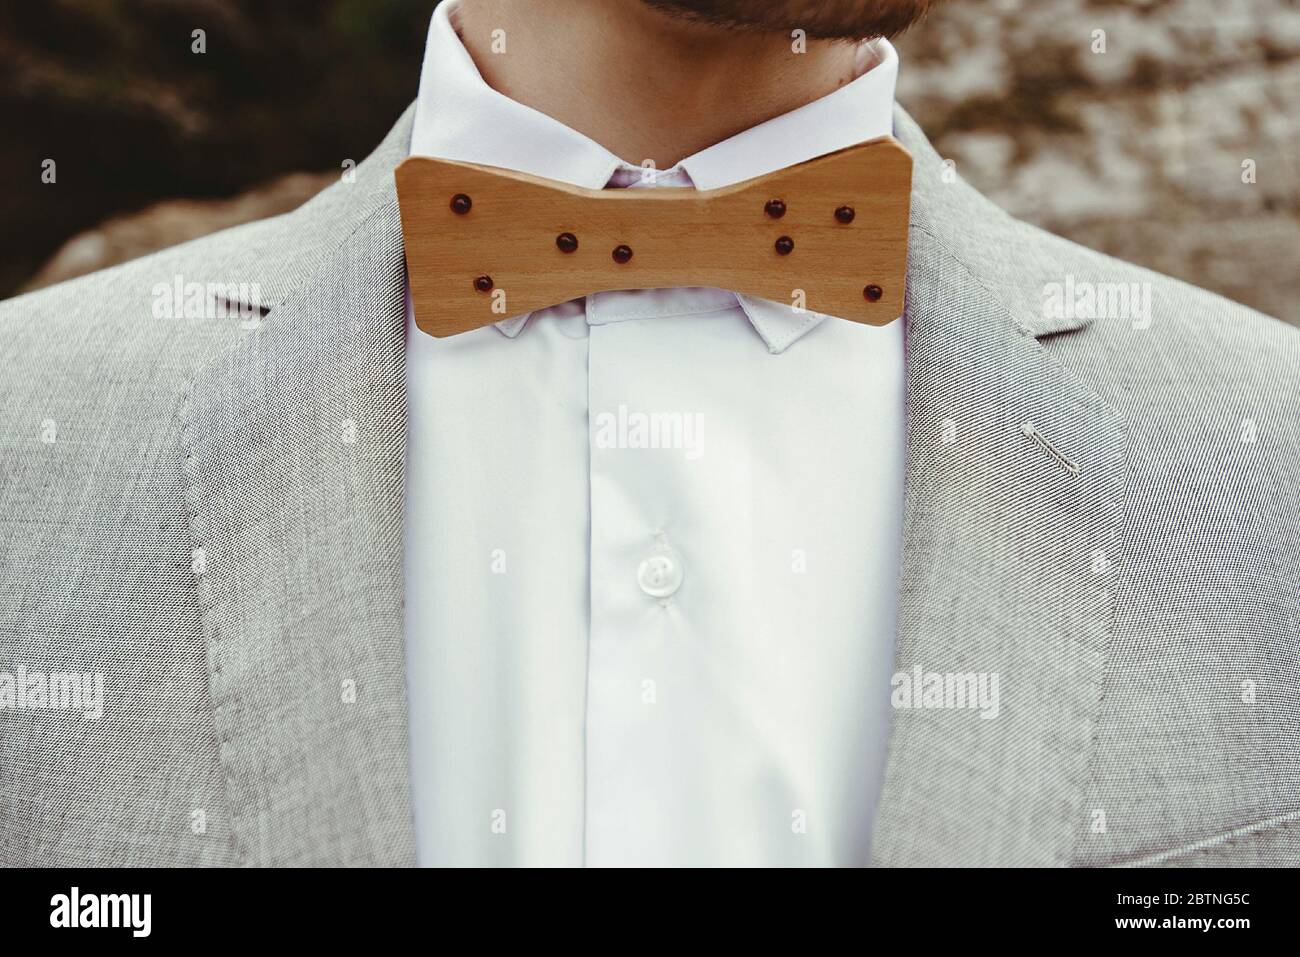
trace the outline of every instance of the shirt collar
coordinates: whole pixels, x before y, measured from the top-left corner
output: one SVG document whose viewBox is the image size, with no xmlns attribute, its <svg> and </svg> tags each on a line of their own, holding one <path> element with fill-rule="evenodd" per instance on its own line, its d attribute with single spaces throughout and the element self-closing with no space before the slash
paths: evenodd
<svg viewBox="0 0 1300 957">
<path fill-rule="evenodd" d="M 510 169 L 591 189 L 605 188 L 618 173 L 625 180 L 629 171 L 642 172 L 591 139 L 544 114 L 495 91 L 483 79 L 455 30 L 457 0 L 446 0 L 435 8 L 428 35 L 410 146 L 410 153 Z M 683 173 L 698 190 L 715 189 L 759 176 L 892 132 L 893 100 L 899 60 L 893 45 L 883 38 L 859 44 L 856 79 L 819 99 L 732 136 L 689 157 L 655 177 L 658 182 L 680 180 Z M 771 352 L 780 352 L 823 320 L 824 316 L 780 303 L 739 295 L 735 296 Z M 527 315 L 508 318 L 495 325 L 511 339 L 525 327 Z"/>
</svg>

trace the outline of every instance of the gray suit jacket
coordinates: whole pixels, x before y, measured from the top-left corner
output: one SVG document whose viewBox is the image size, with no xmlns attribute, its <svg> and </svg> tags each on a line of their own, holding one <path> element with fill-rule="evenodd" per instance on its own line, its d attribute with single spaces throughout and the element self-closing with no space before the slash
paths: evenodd
<svg viewBox="0 0 1300 957">
<path fill-rule="evenodd" d="M 302 208 L 0 305 L 0 671 L 104 673 L 103 718 L 37 708 L 0 710 L 0 862 L 8 864 L 412 864 L 403 651 L 404 260 L 392 171 L 408 147 L 410 111 L 349 183 L 336 184 Z M 908 462 L 897 668 L 999 673 L 1002 709 L 994 721 L 968 711 L 896 710 L 872 856 L 878 864 L 1256 864 L 1300 861 L 1300 333 L 1243 306 L 1080 248 L 1008 217 L 950 175 L 911 119 L 899 112 L 896 132 L 915 157 L 907 316 Z M 270 312 L 255 330 L 236 319 L 155 318 L 154 285 L 185 281 L 257 284 Z M 1149 323 L 1042 306 L 1049 284 L 1134 283 L 1151 295 Z"/>
</svg>

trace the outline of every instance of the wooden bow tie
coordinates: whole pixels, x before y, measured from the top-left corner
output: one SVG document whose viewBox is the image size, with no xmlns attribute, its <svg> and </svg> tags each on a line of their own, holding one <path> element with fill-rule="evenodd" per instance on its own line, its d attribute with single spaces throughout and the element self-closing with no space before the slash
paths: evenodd
<svg viewBox="0 0 1300 957">
<path fill-rule="evenodd" d="M 686 286 L 715 287 L 872 325 L 885 325 L 903 312 L 912 157 L 894 138 L 883 137 L 734 185 L 704 192 L 689 188 L 591 190 L 498 168 L 417 156 L 406 159 L 396 171 L 409 280 L 417 327 L 433 336 L 448 336 L 601 291 Z"/>
</svg>

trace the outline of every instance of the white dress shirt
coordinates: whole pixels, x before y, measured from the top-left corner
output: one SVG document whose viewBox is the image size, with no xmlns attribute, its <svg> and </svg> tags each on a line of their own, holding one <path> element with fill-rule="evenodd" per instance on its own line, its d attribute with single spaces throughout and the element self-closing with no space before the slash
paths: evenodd
<svg viewBox="0 0 1300 957">
<path fill-rule="evenodd" d="M 412 782 L 419 861 L 435 865 L 848 865 L 865 863 L 885 752 L 900 553 L 903 479 L 903 355 L 901 321 L 877 328 L 707 288 L 605 292 L 453 337 L 435 340 L 408 322 L 408 433 L 405 549 L 406 619 Z M 725 140 L 653 175 L 623 161 L 590 139 L 486 86 L 455 32 L 454 3 L 441 4 L 431 23 L 410 152 L 504 167 L 587 187 L 725 186 L 890 132 L 897 56 L 885 40 L 862 45 L 860 76 L 826 97 Z"/>
</svg>

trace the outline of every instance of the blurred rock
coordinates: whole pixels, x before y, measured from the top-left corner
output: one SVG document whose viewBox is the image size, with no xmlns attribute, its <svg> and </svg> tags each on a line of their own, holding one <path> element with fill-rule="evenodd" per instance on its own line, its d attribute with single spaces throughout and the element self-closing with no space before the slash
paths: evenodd
<svg viewBox="0 0 1300 957">
<path fill-rule="evenodd" d="M 340 170 L 347 160 L 361 161 L 414 97 L 432 3 L 428 0 L 91 0 L 18 0 L 0 4 L 0 182 L 5 183 L 0 238 L 0 298 L 25 285 L 68 239 L 169 198 L 217 200 L 239 195 L 286 174 L 303 170 Z M 57 165 L 56 182 L 45 176 L 49 164 Z"/>
<path fill-rule="evenodd" d="M 1086 245 L 1202 286 L 1300 325 L 1300 80 L 1300 7 L 1291 0 L 949 0 L 898 43 L 902 62 L 898 96 L 961 175 L 1009 212 Z"/>
<path fill-rule="evenodd" d="M 54 284 L 126 261 L 239 224 L 280 214 L 294 209 L 335 180 L 339 174 L 292 173 L 229 200 L 170 200 L 153 205 L 137 213 L 111 218 L 96 228 L 82 233 L 65 243 L 26 285 L 24 291 Z"/>
</svg>

